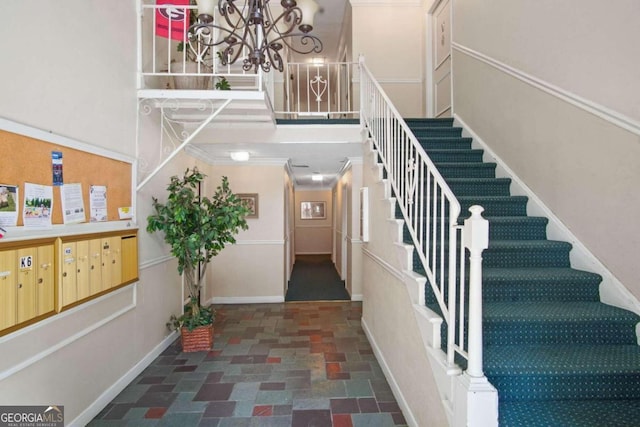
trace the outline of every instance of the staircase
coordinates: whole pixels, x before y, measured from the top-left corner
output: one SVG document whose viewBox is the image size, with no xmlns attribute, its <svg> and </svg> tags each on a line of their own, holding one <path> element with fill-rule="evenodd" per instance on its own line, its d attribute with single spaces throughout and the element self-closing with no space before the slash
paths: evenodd
<svg viewBox="0 0 640 427">
<path fill-rule="evenodd" d="M 640 317 L 634 313 L 601 303 L 599 299 L 600 275 L 571 268 L 569 257 L 571 246 L 568 242 L 548 240 L 546 234 L 547 218 L 527 216 L 528 197 L 510 195 L 510 178 L 495 178 L 496 163 L 483 163 L 483 150 L 472 149 L 472 140 L 461 136 L 461 128 L 453 127 L 453 119 L 406 119 L 407 123 L 462 205 L 462 215 L 468 215 L 468 208 L 474 204 L 484 207 L 484 216 L 489 222 L 490 244 L 483 254 L 484 354 L 484 373 L 499 392 L 499 421 L 501 426 L 640 426 L 640 349 L 635 331 Z M 431 288 L 426 286 L 426 304 L 435 311 L 439 311 Z M 419 273 L 424 271 L 419 262 L 414 262 L 414 270 Z M 406 234 L 405 241 L 412 242 Z"/>
</svg>

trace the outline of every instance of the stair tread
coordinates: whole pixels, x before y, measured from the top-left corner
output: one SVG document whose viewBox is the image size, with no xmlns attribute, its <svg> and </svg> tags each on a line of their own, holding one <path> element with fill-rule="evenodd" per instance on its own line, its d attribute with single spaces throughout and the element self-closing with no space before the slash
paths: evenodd
<svg viewBox="0 0 640 427">
<path fill-rule="evenodd" d="M 534 427 L 559 426 L 602 427 L 636 427 L 640 418 L 640 400 L 604 400 L 587 399 L 583 400 L 563 400 L 541 401 L 511 402 L 500 402 L 499 407 L 500 419 L 499 423 L 501 427 L 519 427 L 523 426 Z"/>
<path fill-rule="evenodd" d="M 502 201 L 523 200 L 528 201 L 528 196 L 510 195 L 508 196 L 464 196 L 456 197 L 460 200 L 477 200 L 498 201 Z"/>
<path fill-rule="evenodd" d="M 547 281 L 552 280 L 561 282 L 567 280 L 573 280 L 577 279 L 601 282 L 602 277 L 595 273 L 575 269 L 567 267 L 548 267 L 510 268 L 488 267 L 483 269 L 483 279 L 494 281 L 506 281 L 521 280 L 525 279 L 531 281 Z"/>
<path fill-rule="evenodd" d="M 494 178 L 478 177 L 457 177 L 455 178 L 444 178 L 449 183 L 495 183 L 499 182 L 506 183 L 510 183 L 512 182 L 511 178 L 498 178 L 492 177 Z"/>
<path fill-rule="evenodd" d="M 584 345 L 547 345 L 525 346 L 486 346 L 484 350 L 485 370 L 488 376 L 495 375 L 529 375 L 534 374 L 555 375 L 629 374 L 640 374 L 640 345 Z"/>
<path fill-rule="evenodd" d="M 494 240 L 489 242 L 489 246 L 488 250 L 496 249 L 501 250 L 524 250 L 547 249 L 565 249 L 570 250 L 573 246 L 569 243 L 564 241 L 548 240 Z"/>
<path fill-rule="evenodd" d="M 627 310 L 612 306 L 599 302 L 581 301 L 577 302 L 490 302 L 484 304 L 484 318 L 494 321 L 525 322 L 557 322 L 561 321 L 570 322 L 602 321 L 621 322 L 640 322 L 640 316 Z"/>
</svg>

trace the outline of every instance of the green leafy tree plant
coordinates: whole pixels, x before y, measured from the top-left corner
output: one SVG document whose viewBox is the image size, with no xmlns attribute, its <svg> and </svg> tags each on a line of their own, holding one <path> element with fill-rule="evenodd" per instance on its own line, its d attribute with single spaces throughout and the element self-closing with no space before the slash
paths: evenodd
<svg viewBox="0 0 640 427">
<path fill-rule="evenodd" d="M 199 326 L 204 326 L 214 323 L 215 313 L 212 308 L 201 306 L 199 295 L 207 266 L 213 257 L 217 255 L 226 245 L 235 243 L 235 236 L 241 229 L 245 231 L 248 227 L 245 217 L 249 212 L 248 206 L 231 191 L 227 177 L 223 176 L 222 181 L 211 197 L 199 196 L 198 189 L 206 176 L 195 168 L 186 170 L 182 177 L 172 176 L 167 189 L 169 193 L 166 203 L 159 202 L 157 198 L 153 198 L 154 213 L 148 216 L 147 231 L 151 233 L 158 231 L 164 232 L 164 241 L 171 246 L 171 252 L 178 262 L 178 273 L 184 276 L 189 295 L 189 301 L 182 316 L 173 316 L 168 326 L 178 328 L 184 326 L 191 331 Z M 196 275 L 196 270 L 199 265 L 203 266 L 200 275 Z"/>
</svg>

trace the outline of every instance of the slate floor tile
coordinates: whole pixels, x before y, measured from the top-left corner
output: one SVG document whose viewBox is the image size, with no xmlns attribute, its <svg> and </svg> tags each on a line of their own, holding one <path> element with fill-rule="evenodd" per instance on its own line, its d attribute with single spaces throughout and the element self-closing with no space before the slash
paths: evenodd
<svg viewBox="0 0 640 427">
<path fill-rule="evenodd" d="M 361 303 L 263 304 L 218 306 L 219 314 L 216 320 L 214 348 L 211 352 L 182 353 L 179 339 L 171 345 L 103 410 L 89 425 L 93 427 L 110 426 L 126 426 L 281 427 L 386 427 L 405 426 L 406 422 L 361 327 Z"/>
</svg>

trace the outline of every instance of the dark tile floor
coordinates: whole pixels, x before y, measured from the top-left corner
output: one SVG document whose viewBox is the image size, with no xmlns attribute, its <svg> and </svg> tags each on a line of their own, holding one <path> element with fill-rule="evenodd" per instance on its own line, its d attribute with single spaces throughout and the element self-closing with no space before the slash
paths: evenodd
<svg viewBox="0 0 640 427">
<path fill-rule="evenodd" d="M 362 304 L 358 302 L 304 302 L 299 303 L 237 305 L 216 306 L 215 339 L 213 350 L 209 352 L 183 353 L 178 339 L 100 413 L 89 426 L 208 426 L 381 427 L 407 425 L 361 327 Z"/>
</svg>

